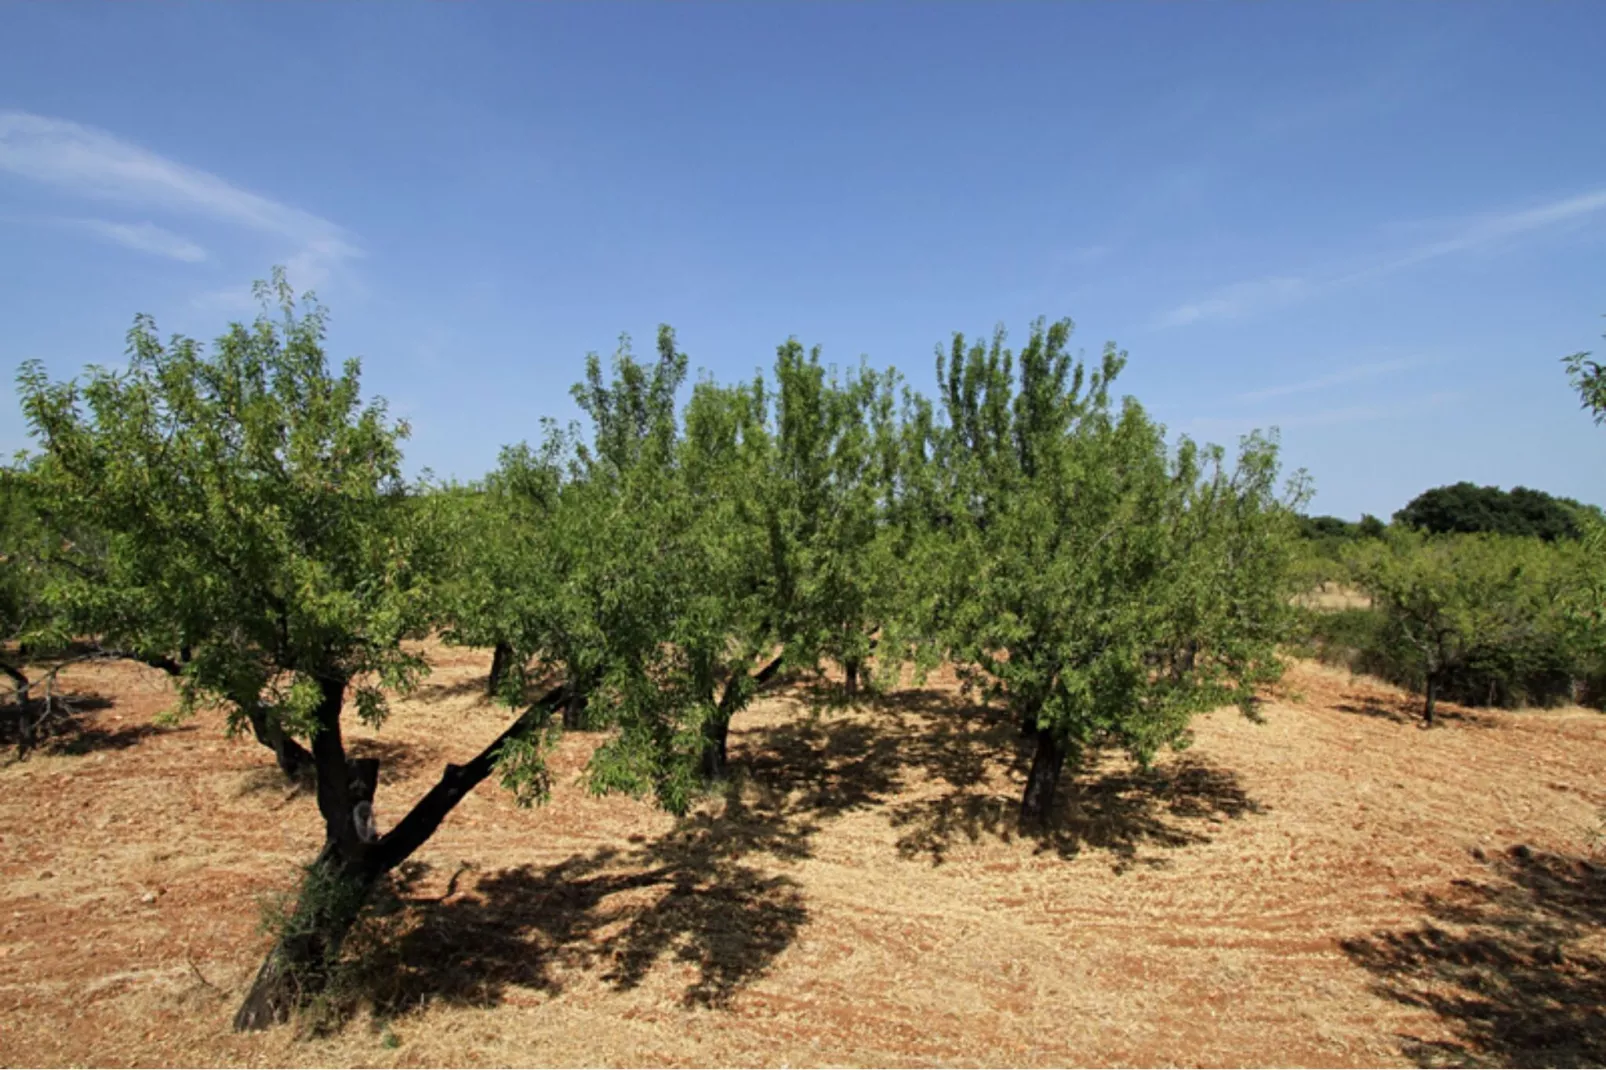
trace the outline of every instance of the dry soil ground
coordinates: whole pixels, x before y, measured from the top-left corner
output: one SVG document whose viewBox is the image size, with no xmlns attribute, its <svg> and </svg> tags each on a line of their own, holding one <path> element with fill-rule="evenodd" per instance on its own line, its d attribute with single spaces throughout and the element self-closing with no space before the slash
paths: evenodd
<svg viewBox="0 0 1606 1070">
<path fill-rule="evenodd" d="M 490 782 L 465 801 L 421 852 L 372 930 L 388 937 L 365 958 L 370 999 L 330 1036 L 231 1035 L 228 1021 L 264 947 L 261 901 L 288 888 L 320 836 L 312 798 L 283 784 L 256 743 L 225 739 L 216 713 L 167 729 L 152 721 L 170 698 L 157 674 L 124 665 L 86 665 L 69 683 L 106 701 L 49 752 L 0 770 L 0 1061 L 10 1064 L 884 1064 L 1350 1064 L 1606 1062 L 1606 875 L 1588 860 L 1606 793 L 1606 717 L 1579 710 L 1504 714 L 1450 710 L 1443 728 L 1422 732 L 1398 692 L 1301 663 L 1255 725 L 1229 710 L 1200 719 L 1196 745 L 1145 775 L 1114 759 L 1083 773 L 1052 837 L 1019 837 L 1010 821 L 1024 771 L 1012 724 L 961 699 L 947 677 L 850 711 L 815 709 L 808 682 L 792 682 L 740 716 L 732 743 L 738 778 L 728 796 L 680 823 L 628 798 L 593 799 L 574 780 L 597 737 L 576 732 L 561 742 L 552 804 L 522 812 Z M 378 817 L 393 820 L 448 761 L 470 755 L 503 728 L 507 715 L 479 698 L 487 657 L 434 648 L 438 671 L 379 734 L 359 732 L 357 750 L 385 758 Z"/>
</svg>

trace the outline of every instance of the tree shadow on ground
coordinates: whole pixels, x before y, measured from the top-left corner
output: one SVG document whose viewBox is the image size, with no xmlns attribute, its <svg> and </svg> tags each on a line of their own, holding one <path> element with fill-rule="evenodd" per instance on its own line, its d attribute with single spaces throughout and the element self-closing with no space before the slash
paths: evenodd
<svg viewBox="0 0 1606 1070">
<path fill-rule="evenodd" d="M 175 726 L 144 722 L 112 726 L 94 715 L 116 706 L 115 700 L 95 692 L 57 694 L 52 697 L 52 710 L 46 714 L 43 699 L 34 699 L 21 708 L 13 701 L 0 707 L 0 748 L 7 748 L 20 755 L 31 751 L 80 756 L 98 752 L 123 750 L 136 745 L 149 737 L 173 731 L 187 730 L 188 726 Z"/>
<path fill-rule="evenodd" d="M 1108 851 L 1113 857 L 1112 868 L 1118 875 L 1137 865 L 1164 866 L 1166 858 L 1144 851 L 1151 848 L 1175 849 L 1212 842 L 1212 824 L 1264 812 L 1264 808 L 1249 796 L 1233 772 L 1187 756 L 1158 767 L 1087 774 L 1062 780 L 1053 815 L 1045 827 L 1021 826 L 1019 794 L 962 790 L 898 805 L 892 809 L 893 824 L 906 830 L 897 842 L 900 853 L 909 858 L 927 857 L 934 866 L 943 863 L 956 842 L 977 843 L 989 838 L 1007 842 L 1019 838 L 1034 842 L 1036 850 L 1070 860 L 1090 848 Z"/>
<path fill-rule="evenodd" d="M 897 843 L 901 855 L 942 864 L 956 843 L 1026 838 L 1038 848 L 1069 859 L 1092 847 L 1113 853 L 1118 874 L 1136 864 L 1163 864 L 1163 858 L 1142 855 L 1144 848 L 1179 848 L 1211 841 L 1208 830 L 1181 822 L 1230 820 L 1263 811 L 1233 773 L 1193 756 L 1177 756 L 1149 769 L 1131 767 L 1110 771 L 1096 767 L 1062 779 L 1054 813 L 1045 827 L 1019 825 L 1020 798 L 1031 761 L 1033 741 L 1022 737 L 1017 720 L 1005 710 L 970 704 L 947 692 L 910 690 L 888 698 L 882 707 L 895 722 L 905 762 L 920 768 L 927 779 L 944 786 L 938 793 L 896 803 L 890 807 L 892 825 L 904 830 Z"/>
<path fill-rule="evenodd" d="M 1569 1066 L 1606 1064 L 1606 954 L 1601 945 L 1606 919 L 1606 868 L 1577 857 L 1538 853 L 1519 846 L 1489 862 L 1487 873 L 1476 879 L 1455 881 L 1448 891 L 1421 898 L 1429 920 L 1414 929 L 1383 931 L 1342 944 L 1351 959 L 1375 975 L 1374 990 L 1385 998 L 1434 1013 L 1455 1036 L 1451 1041 L 1400 1035 L 1401 1052 L 1422 1066 Z"/>
<path fill-rule="evenodd" d="M 409 693 L 409 697 L 428 703 L 471 695 L 481 697 L 488 703 L 493 700 L 487 692 L 488 675 L 476 675 L 465 676 L 455 681 L 445 682 L 430 680 L 422 681 Z"/>
<path fill-rule="evenodd" d="M 377 738 L 351 738 L 346 741 L 348 757 L 352 760 L 371 758 L 380 760 L 379 784 L 386 786 L 405 780 L 422 771 L 434 771 L 440 765 L 440 751 L 436 748 L 393 739 Z"/>
<path fill-rule="evenodd" d="M 600 848 L 545 867 L 526 865 L 485 873 L 462 892 L 424 900 L 416 893 L 430 869 L 421 861 L 406 864 L 378 900 L 354 946 L 358 982 L 350 987 L 373 1005 L 379 1021 L 434 1002 L 473 1007 L 497 1006 L 519 987 L 556 995 L 578 972 L 596 970 L 614 990 L 633 990 L 661 966 L 691 970 L 681 997 L 685 1004 L 725 1008 L 744 986 L 763 975 L 809 920 L 800 884 L 769 868 L 809 857 L 822 821 L 866 800 L 856 775 L 838 776 L 837 762 L 856 768 L 844 752 L 864 741 L 856 736 L 830 740 L 805 721 L 778 726 L 745 745 L 718 802 L 683 818 L 672 832 L 653 840 L 633 836 L 630 846 Z"/>
<path fill-rule="evenodd" d="M 602 978 L 617 991 L 639 987 L 660 962 L 679 963 L 694 970 L 682 995 L 684 1004 L 726 1008 L 741 988 L 764 974 L 775 958 L 790 945 L 809 918 L 800 885 L 788 876 L 771 874 L 741 860 L 755 850 L 786 858 L 805 855 L 811 826 L 782 827 L 769 812 L 737 801 L 721 815 L 697 815 L 663 838 L 627 849 L 603 848 L 546 867 L 520 866 L 484 875 L 465 893 L 425 901 L 411 894 L 429 868 L 416 862 L 399 873 L 387 901 L 377 904 L 358 948 L 360 988 L 381 1020 L 433 1002 L 485 1008 L 503 1003 L 512 987 L 557 994 L 574 971 L 602 968 Z"/>
<path fill-rule="evenodd" d="M 816 836 L 826 824 L 850 814 L 881 809 L 904 831 L 899 852 L 938 861 L 958 838 L 1014 837 L 1018 795 L 1002 796 L 999 780 L 1023 785 L 1030 753 L 1008 713 L 963 701 L 947 691 L 900 692 L 839 715 L 808 708 L 800 688 L 790 694 L 807 711 L 783 722 L 737 729 L 723 799 L 687 817 L 663 838 L 579 853 L 548 866 L 526 865 L 485 873 L 463 890 L 427 900 L 418 896 L 429 869 L 419 862 L 404 868 L 376 906 L 354 946 L 361 991 L 383 1020 L 432 1002 L 481 1007 L 500 1005 L 516 988 L 556 994 L 580 972 L 594 971 L 615 990 L 635 989 L 657 971 L 688 971 L 681 997 L 686 1004 L 725 1008 L 744 987 L 764 975 L 810 919 L 801 885 L 776 867 L 812 857 Z M 1029 834 L 1065 857 L 1093 845 L 1114 851 L 1119 869 L 1132 863 L 1143 846 L 1178 847 L 1207 841 L 1207 833 L 1178 823 L 1190 819 L 1237 817 L 1259 810 L 1230 773 L 1193 760 L 1091 777 L 1047 832 Z M 912 788 L 936 791 L 925 798 L 902 802 Z"/>
<path fill-rule="evenodd" d="M 1346 700 L 1330 707 L 1336 711 L 1388 721 L 1404 725 L 1424 726 L 1421 699 L 1412 697 L 1384 698 L 1368 695 L 1348 695 Z M 1435 715 L 1439 726 L 1456 726 L 1470 728 L 1497 728 L 1497 723 L 1490 718 L 1465 710 L 1438 704 Z"/>
</svg>

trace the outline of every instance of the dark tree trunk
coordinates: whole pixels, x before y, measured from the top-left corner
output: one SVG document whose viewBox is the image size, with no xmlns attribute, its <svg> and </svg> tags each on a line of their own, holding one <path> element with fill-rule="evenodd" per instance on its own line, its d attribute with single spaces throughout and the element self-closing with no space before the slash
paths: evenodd
<svg viewBox="0 0 1606 1070">
<path fill-rule="evenodd" d="M 35 745 L 36 724 L 29 711 L 31 683 L 23 672 L 7 663 L 0 662 L 0 672 L 12 680 L 15 685 L 14 697 L 17 709 L 18 727 L 17 755 L 19 759 L 27 756 Z"/>
<path fill-rule="evenodd" d="M 724 775 L 728 762 L 728 739 L 730 724 L 742 693 L 736 677 L 727 683 L 714 715 L 703 725 L 704 741 L 701 765 L 703 775 L 710 780 Z M 751 678 L 755 690 L 764 686 L 777 674 L 784 656 L 778 655 Z"/>
<path fill-rule="evenodd" d="M 372 801 L 380 770 L 377 759 L 348 760 L 344 752 L 339 719 L 346 680 L 333 676 L 320 681 L 324 694 L 315 715 L 319 727 L 311 751 L 318 772 L 317 799 L 325 824 L 325 846 L 308 871 L 294 912 L 276 944 L 269 951 L 233 1022 L 236 1031 L 255 1031 L 286 1020 L 295 1006 L 325 986 L 343 944 L 376 882 L 423 845 L 462 798 L 493 771 L 502 743 L 544 722 L 563 699 L 563 689 L 554 689 L 465 766 L 447 765 L 439 781 L 388 834 L 378 837 L 372 821 Z"/>
<path fill-rule="evenodd" d="M 509 667 L 513 654 L 511 647 L 507 642 L 500 642 L 495 645 L 486 690 L 487 695 L 494 696 L 498 693 Z"/>
<path fill-rule="evenodd" d="M 846 697 L 851 700 L 857 696 L 859 689 L 859 680 L 861 668 L 861 662 L 857 659 L 849 659 L 843 663 L 845 676 L 844 689 Z"/>
<path fill-rule="evenodd" d="M 1026 711 L 1021 714 L 1019 730 L 1019 734 L 1022 739 L 1032 738 L 1038 730 L 1036 713 L 1032 711 Z"/>
<path fill-rule="evenodd" d="M 701 765 L 702 774 L 706 779 L 713 780 L 724 776 L 728 761 L 728 749 L 729 719 L 717 716 L 704 722 L 703 728 L 704 740 Z"/>
<path fill-rule="evenodd" d="M 1021 807 L 1021 825 L 1045 826 L 1051 816 L 1057 787 L 1066 759 L 1066 749 L 1050 729 L 1037 728 L 1036 733 L 1036 746 Z"/>
<path fill-rule="evenodd" d="M 261 1030 L 287 1020 L 298 1003 L 324 989 L 337 962 L 343 942 L 358 919 L 379 874 L 363 864 L 346 859 L 336 843 L 328 842 L 308 870 L 298 894 L 296 907 L 275 945 L 268 953 L 232 1023 L 236 1032 Z"/>
<path fill-rule="evenodd" d="M 1438 681 L 1436 673 L 1429 673 L 1426 678 L 1424 714 L 1424 723 L 1426 727 L 1431 728 L 1435 725 L 1435 705 Z"/>
</svg>

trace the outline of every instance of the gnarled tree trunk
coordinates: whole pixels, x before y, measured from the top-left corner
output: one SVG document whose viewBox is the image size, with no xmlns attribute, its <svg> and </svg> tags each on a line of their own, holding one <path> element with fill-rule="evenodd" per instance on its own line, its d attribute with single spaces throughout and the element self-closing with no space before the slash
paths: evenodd
<svg viewBox="0 0 1606 1070">
<path fill-rule="evenodd" d="M 704 777 L 711 780 L 720 778 L 725 774 L 728 758 L 729 718 L 715 716 L 704 722 L 703 727 L 704 741 L 701 764 L 701 772 Z"/>
<path fill-rule="evenodd" d="M 315 714 L 318 731 L 313 740 L 312 757 L 316 764 L 318 805 L 325 822 L 325 844 L 303 882 L 295 909 L 275 945 L 270 949 L 233 1021 L 236 1032 L 258 1030 L 286 1020 L 297 1005 L 323 988 L 348 933 L 357 920 L 375 883 L 425 843 L 460 800 L 492 771 L 503 743 L 542 723 L 562 701 L 563 689 L 555 689 L 519 717 L 508 729 L 465 766 L 448 764 L 438 782 L 387 835 L 377 836 L 372 817 L 372 802 L 380 768 L 376 759 L 348 760 L 344 750 L 339 721 L 346 679 L 332 674 L 319 681 L 323 694 Z"/>
</svg>

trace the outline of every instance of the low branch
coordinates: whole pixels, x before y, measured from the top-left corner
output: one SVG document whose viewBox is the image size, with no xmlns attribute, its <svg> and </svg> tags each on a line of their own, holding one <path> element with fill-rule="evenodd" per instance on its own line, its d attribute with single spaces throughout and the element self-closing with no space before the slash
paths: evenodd
<svg viewBox="0 0 1606 1070">
<path fill-rule="evenodd" d="M 502 746 L 507 742 L 540 725 L 564 704 L 567 693 L 566 688 L 560 684 L 528 709 L 478 755 L 465 765 L 448 764 L 436 785 L 419 801 L 397 825 L 374 844 L 366 859 L 368 871 L 377 877 L 404 861 L 433 834 L 443 820 L 464 797 L 493 771 Z"/>
</svg>

